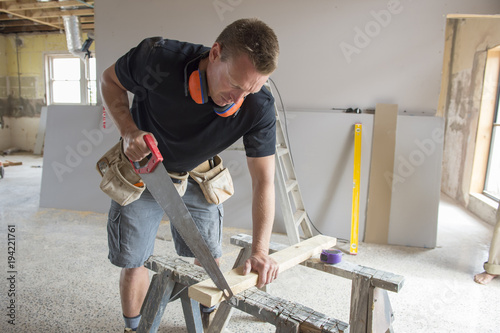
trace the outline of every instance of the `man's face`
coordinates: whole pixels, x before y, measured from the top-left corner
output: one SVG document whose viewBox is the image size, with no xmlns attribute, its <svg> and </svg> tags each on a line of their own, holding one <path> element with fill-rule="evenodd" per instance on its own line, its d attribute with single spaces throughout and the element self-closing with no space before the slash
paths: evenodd
<svg viewBox="0 0 500 333">
<path fill-rule="evenodd" d="M 221 107 L 233 103 L 235 103 L 249 94 L 256 93 L 260 90 L 269 77 L 269 75 L 265 75 L 258 73 L 247 55 L 243 54 L 232 59 L 228 59 L 225 61 L 221 61 L 220 50 L 220 45 L 216 42 L 210 52 L 209 61 L 207 69 L 207 78 L 209 91 L 209 95 L 215 103 Z"/>
</svg>

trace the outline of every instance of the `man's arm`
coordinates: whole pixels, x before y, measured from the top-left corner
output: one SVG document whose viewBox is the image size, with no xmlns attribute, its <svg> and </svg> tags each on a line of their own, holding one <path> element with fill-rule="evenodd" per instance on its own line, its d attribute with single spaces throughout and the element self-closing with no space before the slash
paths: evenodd
<svg viewBox="0 0 500 333">
<path fill-rule="evenodd" d="M 123 147 L 125 155 L 133 161 L 140 161 L 150 153 L 149 149 L 143 140 L 143 136 L 150 133 L 139 130 L 132 117 L 129 110 L 129 104 L 127 91 L 120 82 L 115 72 L 115 63 L 103 72 L 101 79 L 101 93 L 105 107 L 118 129 L 123 140 Z M 157 143 L 155 138 L 155 143 Z"/>
<path fill-rule="evenodd" d="M 273 259 L 269 257 L 269 246 L 275 214 L 275 192 L 274 185 L 275 163 L 275 155 L 270 156 L 255 158 L 248 157 L 247 162 L 252 180 L 252 192 L 253 190 L 252 203 L 253 237 L 252 248 L 252 256 L 246 261 L 245 265 L 244 274 L 248 274 L 252 270 L 257 271 L 259 275 L 258 288 L 273 281 L 277 277 L 279 266 Z"/>
</svg>

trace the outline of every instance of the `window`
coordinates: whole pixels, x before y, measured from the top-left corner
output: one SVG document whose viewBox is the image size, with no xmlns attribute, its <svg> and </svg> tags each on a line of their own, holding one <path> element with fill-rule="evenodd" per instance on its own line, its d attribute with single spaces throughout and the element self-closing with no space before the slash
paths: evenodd
<svg viewBox="0 0 500 333">
<path fill-rule="evenodd" d="M 500 131 L 499 127 L 500 123 L 500 117 L 499 113 L 500 105 L 500 79 L 499 81 L 496 101 L 495 114 L 493 120 L 491 139 L 488 162 L 484 190 L 484 194 L 488 196 L 497 201 L 500 201 Z"/>
<path fill-rule="evenodd" d="M 498 125 L 499 124 L 500 102 L 500 45 L 488 50 L 486 60 L 484 75 L 483 87 L 476 139 L 470 192 L 473 194 L 480 194 L 489 198 L 488 200 L 480 199 L 486 202 L 490 201 L 492 203 L 500 201 L 500 133 Z"/>
<path fill-rule="evenodd" d="M 78 57 L 70 55 L 47 55 L 46 59 L 47 87 L 47 104 L 96 104 L 96 69 L 95 58 L 86 59 L 83 61 Z"/>
</svg>

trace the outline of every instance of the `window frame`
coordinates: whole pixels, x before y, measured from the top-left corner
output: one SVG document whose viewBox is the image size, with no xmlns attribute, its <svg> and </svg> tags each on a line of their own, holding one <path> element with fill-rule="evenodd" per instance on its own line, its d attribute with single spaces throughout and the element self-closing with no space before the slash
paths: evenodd
<svg viewBox="0 0 500 333">
<path fill-rule="evenodd" d="M 47 105 L 96 105 L 96 96 L 94 97 L 94 101 L 91 101 L 90 92 L 91 82 L 96 80 L 91 80 L 90 65 L 90 59 L 85 57 L 85 61 L 82 61 L 80 57 L 75 56 L 69 53 L 45 53 L 45 73 L 46 101 Z M 53 70 L 54 66 L 53 63 L 54 59 L 62 59 L 65 58 L 80 59 L 80 101 L 76 103 L 58 103 L 54 102 L 54 97 L 53 93 L 54 91 L 53 84 L 55 80 L 53 78 Z M 98 95 L 96 91 L 94 95 Z"/>
<path fill-rule="evenodd" d="M 499 73 L 499 77 L 497 85 L 497 90 L 495 106 L 491 129 L 489 150 L 488 157 L 488 161 L 486 167 L 484 185 L 483 190 L 483 194 L 491 199 L 497 201 L 495 202 L 500 202 L 500 195 L 489 191 L 486 189 L 490 172 L 490 169 L 492 161 L 493 148 L 495 137 L 500 135 L 500 123 L 497 121 L 499 116 L 500 100 L 500 70 Z M 496 158 L 500 158 L 497 155 Z"/>
</svg>

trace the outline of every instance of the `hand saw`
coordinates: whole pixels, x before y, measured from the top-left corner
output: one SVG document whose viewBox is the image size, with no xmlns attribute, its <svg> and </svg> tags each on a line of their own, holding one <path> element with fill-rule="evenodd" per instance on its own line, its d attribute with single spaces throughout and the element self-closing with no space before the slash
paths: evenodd
<svg viewBox="0 0 500 333">
<path fill-rule="evenodd" d="M 177 191 L 173 183 L 162 162 L 163 158 L 154 141 L 151 135 L 145 135 L 144 139 L 152 154 L 146 165 L 142 166 L 137 162 L 132 163 L 135 171 L 140 175 L 147 188 L 152 195 L 165 212 L 173 225 L 202 266 L 218 288 L 222 291 L 226 300 L 229 300 L 233 295 L 229 286 L 194 222 L 191 215 Z"/>
</svg>

